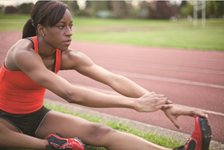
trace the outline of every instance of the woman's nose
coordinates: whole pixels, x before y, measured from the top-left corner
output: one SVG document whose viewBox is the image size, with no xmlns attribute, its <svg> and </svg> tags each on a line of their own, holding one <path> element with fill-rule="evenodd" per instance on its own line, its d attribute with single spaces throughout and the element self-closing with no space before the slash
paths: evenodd
<svg viewBox="0 0 224 150">
<path fill-rule="evenodd" d="M 73 32 L 72 34 L 72 28 L 70 28 L 69 25 L 66 29 L 66 35 L 68 36 L 72 36 Z"/>
</svg>

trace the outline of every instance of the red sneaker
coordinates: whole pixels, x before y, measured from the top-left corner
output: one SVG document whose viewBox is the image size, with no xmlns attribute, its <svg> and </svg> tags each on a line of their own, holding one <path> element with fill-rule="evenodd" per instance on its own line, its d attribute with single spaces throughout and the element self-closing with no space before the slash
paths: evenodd
<svg viewBox="0 0 224 150">
<path fill-rule="evenodd" d="M 85 150 L 85 147 L 83 143 L 77 138 L 63 138 L 58 134 L 50 134 L 44 138 L 49 141 L 49 145 L 46 146 L 46 149 L 49 150 Z"/>
<path fill-rule="evenodd" d="M 208 123 L 207 119 L 203 117 L 198 116 L 196 117 L 195 118 L 195 128 L 193 133 L 191 137 L 185 146 L 183 146 L 173 149 L 176 150 L 209 150 L 209 146 L 212 135 L 211 134 L 211 129 L 209 124 Z"/>
</svg>

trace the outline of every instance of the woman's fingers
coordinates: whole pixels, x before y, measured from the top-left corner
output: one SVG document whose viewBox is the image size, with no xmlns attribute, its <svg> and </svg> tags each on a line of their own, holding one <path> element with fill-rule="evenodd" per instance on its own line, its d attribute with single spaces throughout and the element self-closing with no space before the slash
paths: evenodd
<svg viewBox="0 0 224 150">
<path fill-rule="evenodd" d="M 171 108 L 170 108 L 165 104 L 161 107 L 162 109 L 166 115 L 173 123 L 179 130 L 183 130 L 180 127 L 180 126 L 177 120 L 178 116 L 182 115 L 194 117 L 198 116 L 205 117 L 207 120 L 208 116 L 208 115 L 203 112 L 199 110 L 183 107 L 179 107 L 175 105 Z M 169 105 L 173 105 L 171 104 L 166 104 Z"/>
<path fill-rule="evenodd" d="M 165 98 L 166 96 L 162 94 L 157 94 L 157 97 L 160 98 Z"/>
<path fill-rule="evenodd" d="M 201 111 L 197 110 L 186 110 L 188 111 L 184 112 L 184 115 L 186 115 L 194 117 L 198 116 L 205 117 L 207 119 L 208 119 L 208 115 Z"/>
<path fill-rule="evenodd" d="M 163 99 L 165 98 L 161 99 L 160 97 L 158 104 L 160 105 L 165 104 L 173 104 L 172 101 L 168 100 L 168 98 Z"/>
<path fill-rule="evenodd" d="M 146 94 L 138 99 L 137 104 L 138 107 L 135 107 L 138 109 L 136 109 L 137 111 L 146 112 L 151 112 L 156 111 L 162 108 L 168 108 L 172 107 L 172 101 L 168 100 L 169 99 L 162 94 L 157 94 L 153 92 Z"/>
<path fill-rule="evenodd" d="M 163 109 L 165 109 L 173 107 L 173 105 L 171 104 L 161 104 L 163 105 L 158 105 L 156 108 L 156 110 Z"/>
<path fill-rule="evenodd" d="M 179 124 L 177 120 L 177 118 L 172 116 L 170 119 L 172 121 L 176 128 L 178 128 L 179 130 L 183 130 L 182 129 Z"/>
<path fill-rule="evenodd" d="M 161 105 L 162 103 L 167 104 L 172 104 L 172 102 L 173 101 L 169 100 L 168 99 L 165 95 L 161 94 L 157 94 L 156 96 L 159 101 L 160 99 Z"/>
</svg>

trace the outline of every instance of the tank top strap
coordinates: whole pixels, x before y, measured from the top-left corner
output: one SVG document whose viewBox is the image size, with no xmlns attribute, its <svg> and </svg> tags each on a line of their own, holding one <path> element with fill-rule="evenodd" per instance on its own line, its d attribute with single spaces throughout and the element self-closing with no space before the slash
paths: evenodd
<svg viewBox="0 0 224 150">
<path fill-rule="evenodd" d="M 60 70 L 61 66 L 61 63 L 62 51 L 57 49 L 56 52 L 56 59 L 55 68 L 54 72 L 56 73 Z"/>
<path fill-rule="evenodd" d="M 61 64 L 62 51 L 58 49 L 56 51 L 56 55 L 52 70 L 52 71 L 56 73 L 60 70 Z M 38 44 L 37 37 L 35 36 L 27 38 L 32 41 L 34 45 L 34 49 L 38 54 Z"/>
<path fill-rule="evenodd" d="M 32 39 L 32 41 L 34 45 L 34 49 L 38 54 L 38 44 L 37 37 L 35 36 L 31 37 L 28 38 Z"/>
</svg>

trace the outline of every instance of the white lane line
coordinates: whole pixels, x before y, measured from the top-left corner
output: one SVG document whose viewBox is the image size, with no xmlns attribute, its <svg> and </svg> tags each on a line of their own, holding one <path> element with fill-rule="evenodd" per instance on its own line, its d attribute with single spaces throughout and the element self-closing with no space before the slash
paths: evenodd
<svg viewBox="0 0 224 150">
<path fill-rule="evenodd" d="M 123 75 L 129 77 L 144 79 L 153 80 L 162 81 L 169 82 L 178 83 L 192 85 L 201 86 L 215 88 L 224 89 L 224 86 L 220 85 L 205 83 L 193 81 L 186 80 L 173 78 L 165 77 L 156 76 L 144 74 L 133 73 L 121 71 L 110 70 L 113 72 L 117 74 Z"/>
<path fill-rule="evenodd" d="M 77 84 L 72 83 L 73 85 L 82 87 L 94 90 L 100 92 L 113 95 L 120 95 L 120 94 L 116 92 L 111 90 L 107 90 L 94 87 L 88 86 Z M 202 112 L 215 115 L 222 116 L 224 117 L 224 113 L 211 111 L 209 110 L 202 109 L 193 107 L 186 106 L 178 104 L 174 104 L 181 107 L 192 109 L 195 110 L 203 111 Z"/>
<path fill-rule="evenodd" d="M 213 74 L 217 74 L 224 75 L 224 71 L 219 71 L 204 69 L 199 69 L 187 67 L 170 66 L 161 65 L 153 65 L 149 67 L 153 68 L 166 69 L 173 70 L 182 71 L 195 72 L 202 73 Z"/>
<path fill-rule="evenodd" d="M 184 106 L 184 105 L 175 104 L 175 105 L 186 108 L 198 110 L 206 113 L 215 115 L 224 116 L 224 113 L 216 112 L 208 110 L 201 109 L 193 107 Z"/>
<path fill-rule="evenodd" d="M 104 64 L 107 63 L 105 64 L 114 65 L 118 65 L 118 64 L 123 66 L 127 66 L 146 68 L 152 68 L 156 69 L 171 70 L 189 72 L 193 72 L 202 73 L 211 74 L 224 75 L 224 71 L 209 70 L 207 69 L 189 68 L 191 67 L 183 67 L 168 65 L 151 64 L 140 64 L 142 63 L 135 64 L 137 63 L 133 64 L 123 63 L 118 63 L 116 62 L 110 63 L 103 61 L 100 63 Z M 99 62 L 101 61 L 97 61 Z"/>
</svg>

